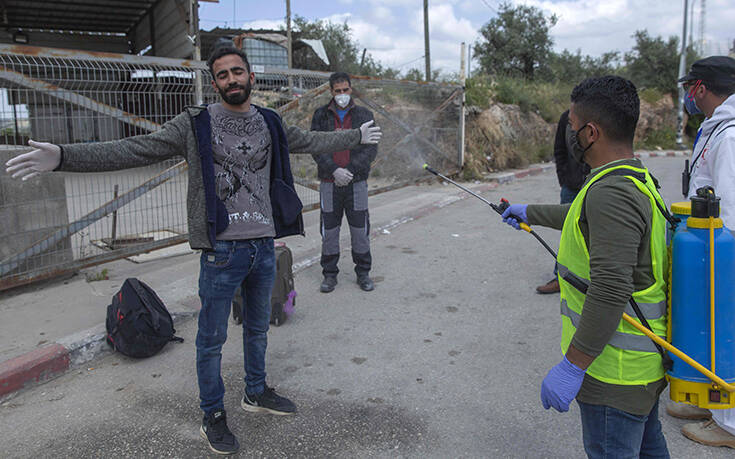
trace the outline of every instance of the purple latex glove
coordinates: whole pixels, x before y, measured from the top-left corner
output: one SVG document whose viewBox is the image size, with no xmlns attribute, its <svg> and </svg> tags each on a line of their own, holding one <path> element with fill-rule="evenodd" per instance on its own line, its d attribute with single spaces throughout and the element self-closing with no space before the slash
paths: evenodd
<svg viewBox="0 0 735 459">
<path fill-rule="evenodd" d="M 552 368 L 542 382 L 541 393 L 541 400 L 545 409 L 552 407 L 561 412 L 568 412 L 571 401 L 575 398 L 581 387 L 586 371 L 569 362 L 565 356 L 561 362 Z"/>
<path fill-rule="evenodd" d="M 528 223 L 526 214 L 527 206 L 526 204 L 512 204 L 503 212 L 501 216 L 504 222 L 514 227 L 515 229 L 520 230 L 519 221 L 524 223 Z"/>
</svg>

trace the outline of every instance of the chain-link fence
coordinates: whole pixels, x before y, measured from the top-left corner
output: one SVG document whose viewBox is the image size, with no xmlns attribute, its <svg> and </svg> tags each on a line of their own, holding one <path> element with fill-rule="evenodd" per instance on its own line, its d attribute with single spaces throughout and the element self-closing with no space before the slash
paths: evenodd
<svg viewBox="0 0 735 459">
<path fill-rule="evenodd" d="M 352 82 L 353 94 L 357 104 L 365 106 L 372 111 L 376 121 L 383 131 L 383 136 L 378 149 L 378 155 L 372 166 L 369 182 L 371 193 L 406 185 L 426 176 L 422 166 L 426 162 L 448 172 L 459 169 L 459 148 L 460 136 L 459 123 L 462 88 L 457 86 L 354 77 Z M 295 103 L 281 107 L 285 121 L 310 130 L 312 115 L 316 109 L 330 102 L 329 84 L 326 82 L 306 93 Z M 315 162 L 311 157 L 293 156 L 291 161 L 295 179 L 299 184 L 317 189 L 318 185 Z"/>
<path fill-rule="evenodd" d="M 186 242 L 186 163 L 176 159 L 148 167 L 108 173 L 78 174 L 47 174 L 23 183 L 0 173 L 0 290 L 85 267 Z M 214 103 L 219 101 L 204 62 L 4 45 L 0 45 L 0 161 L 4 161 L 28 149 L 28 138 L 60 144 L 111 140 L 152 132 L 197 100 Z M 384 133 L 370 179 L 372 193 L 410 183 L 423 176 L 422 163 L 428 162 L 449 171 L 459 169 L 460 115 L 461 88 L 456 86 L 355 78 L 353 82 L 357 103 L 370 107 Z M 309 130 L 312 111 L 331 100 L 327 73 L 260 68 L 253 93 L 254 103 L 280 110 L 286 122 Z M 316 165 L 310 155 L 292 155 L 292 165 L 297 191 L 307 209 L 318 208 Z"/>
</svg>

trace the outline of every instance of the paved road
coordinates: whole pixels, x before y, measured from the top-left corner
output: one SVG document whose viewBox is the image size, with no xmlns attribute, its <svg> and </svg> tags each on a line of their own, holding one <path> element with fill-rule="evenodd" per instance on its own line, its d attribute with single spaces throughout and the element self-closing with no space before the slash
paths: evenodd
<svg viewBox="0 0 735 459">
<path fill-rule="evenodd" d="M 376 291 L 367 294 L 356 287 L 348 258 L 343 260 L 337 291 L 327 295 L 318 293 L 319 266 L 306 269 L 295 278 L 299 294 L 295 315 L 284 326 L 271 329 L 268 356 L 268 381 L 297 403 L 301 412 L 291 418 L 248 414 L 238 407 L 243 388 L 242 335 L 233 325 L 223 355 L 223 371 L 227 392 L 225 399 L 230 425 L 242 443 L 242 456 L 293 457 L 583 457 L 578 409 L 562 414 L 542 409 L 539 399 L 539 383 L 549 368 L 560 360 L 558 296 L 537 296 L 532 289 L 550 278 L 552 259 L 531 236 L 507 228 L 485 205 L 474 199 L 460 201 L 380 235 L 374 241 Z M 199 420 L 194 363 L 196 322 L 190 320 L 177 331 L 187 342 L 168 345 L 159 356 L 137 362 L 114 354 L 0 404 L 0 429 L 3 433 L 2 457 L 202 457 L 210 455 L 198 435 Z M 484 195 L 493 202 L 504 196 L 515 202 L 555 202 L 559 195 L 554 173 L 547 173 L 502 186 Z M 732 450 L 705 447 L 689 442 L 678 431 L 683 422 L 662 416 L 672 457 L 732 457 Z M 646 160 L 665 185 L 667 201 L 679 200 L 677 180 L 682 160 L 664 158 Z M 539 233 L 555 246 L 559 232 L 539 228 Z"/>
</svg>

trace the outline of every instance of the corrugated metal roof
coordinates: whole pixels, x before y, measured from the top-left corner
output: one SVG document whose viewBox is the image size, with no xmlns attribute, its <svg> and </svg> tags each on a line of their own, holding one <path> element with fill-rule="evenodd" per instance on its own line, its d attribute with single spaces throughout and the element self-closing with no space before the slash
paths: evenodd
<svg viewBox="0 0 735 459">
<path fill-rule="evenodd" d="M 57 30 L 81 32 L 122 33 L 127 33 L 144 18 L 148 11 L 156 4 L 158 0 L 1 0 L 0 5 L 2 27 L 13 29 Z"/>
</svg>

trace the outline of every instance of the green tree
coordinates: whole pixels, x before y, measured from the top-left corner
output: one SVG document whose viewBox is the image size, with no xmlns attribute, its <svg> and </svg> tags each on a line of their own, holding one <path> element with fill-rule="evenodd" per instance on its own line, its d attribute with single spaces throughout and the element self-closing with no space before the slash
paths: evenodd
<svg viewBox="0 0 735 459">
<path fill-rule="evenodd" d="M 551 53 L 548 69 L 541 69 L 549 80 L 573 84 L 578 83 L 587 78 L 619 73 L 619 69 L 617 63 L 621 55 L 617 52 L 608 52 L 599 57 L 583 56 L 579 49 L 575 54 L 565 49 L 560 53 Z"/>
<path fill-rule="evenodd" d="M 473 45 L 473 49 L 483 71 L 489 74 L 512 76 L 520 76 L 533 80 L 537 75 L 538 70 L 547 66 L 551 53 L 551 49 L 553 42 L 549 34 L 549 29 L 557 23 L 556 15 L 546 16 L 539 8 L 523 5 L 513 6 L 509 3 L 503 3 L 498 10 L 498 16 L 492 19 L 482 27 L 480 31 L 482 38 Z"/>
<path fill-rule="evenodd" d="M 416 81 L 425 81 L 425 72 L 416 68 L 412 68 L 403 75 L 403 79 L 407 80 Z M 437 81 L 440 79 L 441 73 L 440 69 L 432 70 L 432 81 Z"/>
<path fill-rule="evenodd" d="M 661 36 L 651 37 L 647 30 L 639 30 L 633 36 L 636 42 L 632 50 L 625 54 L 626 74 L 640 89 L 649 88 L 655 88 L 665 93 L 669 93 L 673 95 L 677 94 L 677 85 L 679 61 L 679 47 L 678 38 L 674 36 L 665 41 Z M 687 61 L 690 65 L 697 57 L 690 45 L 687 51 Z"/>
</svg>

